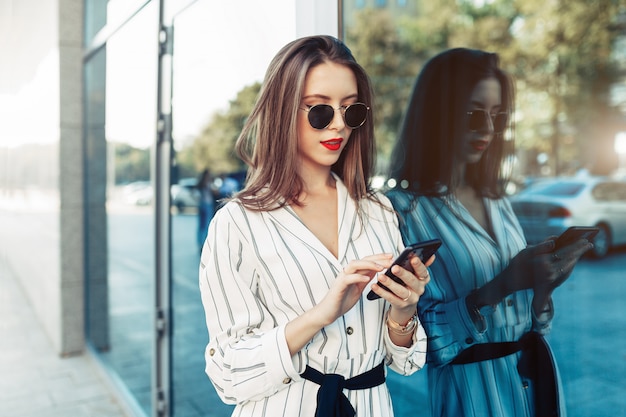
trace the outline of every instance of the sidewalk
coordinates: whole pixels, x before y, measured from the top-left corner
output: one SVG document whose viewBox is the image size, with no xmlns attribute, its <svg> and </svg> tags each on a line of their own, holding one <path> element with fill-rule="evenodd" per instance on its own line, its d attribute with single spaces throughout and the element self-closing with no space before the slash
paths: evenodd
<svg viewBox="0 0 626 417">
<path fill-rule="evenodd" d="M 0 261 L 0 417 L 127 417 L 124 412 L 101 377 L 97 368 L 87 354 L 69 358 L 60 358 L 36 318 L 19 284 L 1 258 Z"/>
</svg>

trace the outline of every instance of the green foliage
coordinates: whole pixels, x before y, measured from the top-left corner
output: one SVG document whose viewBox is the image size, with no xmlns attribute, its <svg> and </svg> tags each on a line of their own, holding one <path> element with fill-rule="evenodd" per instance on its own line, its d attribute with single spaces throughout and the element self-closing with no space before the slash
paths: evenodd
<svg viewBox="0 0 626 417">
<path fill-rule="evenodd" d="M 358 62 L 362 65 L 369 75 L 374 86 L 375 101 L 374 106 L 376 143 L 380 161 L 384 161 L 389 154 L 403 115 L 404 107 L 410 93 L 419 62 L 408 47 L 406 42 L 402 42 L 399 34 L 390 15 L 384 11 L 365 9 L 355 16 L 356 23 L 353 28 L 349 28 L 346 34 L 346 43 L 350 48 Z"/>
<path fill-rule="evenodd" d="M 108 146 L 114 147 L 115 160 L 114 164 L 115 180 L 115 184 L 124 184 L 137 181 L 146 181 L 150 180 L 150 150 L 136 148 L 124 143 L 109 142 Z"/>
<path fill-rule="evenodd" d="M 625 36 L 624 27 L 616 31 L 614 21 L 625 6 L 623 0 L 498 0 L 479 2 L 468 0 L 419 1 L 419 15 L 391 18 L 384 9 L 361 9 L 353 27 L 346 28 L 346 41 L 371 76 L 375 86 L 379 106 L 376 133 L 383 161 L 394 139 L 411 84 L 424 61 L 439 52 L 452 47 L 468 47 L 496 52 L 500 55 L 502 66 L 516 78 L 518 92 L 516 126 L 518 154 L 534 155 L 543 151 L 549 155 L 552 172 L 557 173 L 577 168 L 582 165 L 595 166 L 597 174 L 612 169 L 610 148 L 616 132 L 625 129 L 622 115 L 608 102 L 610 87 L 620 80 L 611 55 L 618 35 Z"/>
<path fill-rule="evenodd" d="M 613 52 L 616 37 L 626 35 L 626 28 L 615 24 L 616 16 L 624 16 L 624 0 L 496 0 L 479 2 L 471 0 L 420 0 L 418 16 L 408 16 L 383 8 L 363 9 L 356 12 L 352 25 L 346 28 L 345 41 L 373 81 L 375 96 L 375 124 L 379 161 L 386 161 L 401 122 L 408 97 L 419 70 L 425 61 L 442 50 L 454 47 L 468 47 L 496 52 L 500 55 L 502 66 L 515 77 L 517 86 L 516 145 L 520 158 L 527 161 L 522 171 L 533 174 L 535 156 L 542 152 L 549 155 L 553 174 L 583 165 L 600 167 L 607 171 L 614 168 L 612 141 L 617 131 L 626 129 L 623 115 L 609 101 L 610 89 L 619 79 Z M 177 160 L 181 167 L 193 165 L 195 172 L 209 166 L 215 173 L 239 170 L 243 164 L 233 153 L 234 143 L 261 87 L 257 84 L 242 89 L 225 112 L 216 114 L 190 147 L 180 150 Z M 380 162 L 379 171 L 387 168 Z"/>
<path fill-rule="evenodd" d="M 209 123 L 193 143 L 190 151 L 193 156 L 193 163 L 197 172 L 201 172 L 205 168 L 209 168 L 215 174 L 238 171 L 244 169 L 244 164 L 236 155 L 234 151 L 235 143 L 242 129 L 246 119 L 250 113 L 260 89 L 260 82 L 245 87 L 239 92 L 234 100 L 230 101 L 228 110 L 217 113 L 213 116 Z"/>
</svg>

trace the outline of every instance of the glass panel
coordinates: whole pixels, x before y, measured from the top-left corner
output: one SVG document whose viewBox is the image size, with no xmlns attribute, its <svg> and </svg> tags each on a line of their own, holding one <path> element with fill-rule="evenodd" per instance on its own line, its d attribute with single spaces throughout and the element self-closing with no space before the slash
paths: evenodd
<svg viewBox="0 0 626 417">
<path fill-rule="evenodd" d="M 205 373 L 204 351 L 208 338 L 198 287 L 198 273 L 199 251 L 208 222 L 199 216 L 199 193 L 195 185 L 200 174 L 205 169 L 210 169 L 217 198 L 227 193 L 228 177 L 240 182 L 242 166 L 232 155 L 233 145 L 241 127 L 241 122 L 250 109 L 260 82 L 271 59 L 282 46 L 295 37 L 295 4 L 290 0 L 259 2 L 255 0 L 238 0 L 228 2 L 198 1 L 179 14 L 174 21 L 173 118 L 177 181 L 173 179 L 172 194 L 173 198 L 172 245 L 174 325 L 173 346 L 173 377 L 174 415 L 182 417 L 207 416 L 230 416 L 233 407 L 222 404 Z M 212 216 L 212 206 L 208 204 L 209 215 L 206 219 Z"/>
<path fill-rule="evenodd" d="M 94 37 L 106 24 L 107 17 L 106 14 L 108 0 L 84 0 L 85 14 L 84 12 L 85 20 L 85 29 L 84 27 L 85 44 L 88 45 Z"/>
<path fill-rule="evenodd" d="M 538 3 L 515 17 L 500 7 L 503 3 L 488 1 L 426 2 L 343 0 L 344 39 L 372 78 L 377 95 L 376 134 L 379 152 L 380 172 L 384 174 L 391 147 L 396 137 L 411 88 L 423 64 L 434 55 L 448 48 L 466 47 L 498 52 L 503 67 L 514 73 L 517 88 L 515 124 L 516 181 L 522 188 L 548 175 L 555 176 L 566 173 L 619 174 L 619 155 L 612 148 L 616 130 L 624 130 L 623 123 L 611 122 L 625 117 L 624 100 L 609 101 L 610 93 L 623 98 L 624 73 L 605 68 L 624 68 L 625 13 L 612 2 L 603 3 L 606 7 L 601 13 L 585 1 L 572 1 L 576 8 L 550 8 Z M 575 416 L 619 414 L 624 407 L 619 381 L 623 379 L 626 363 L 623 359 L 626 313 L 619 288 L 624 288 L 621 279 L 626 259 L 625 228 L 613 234 L 619 244 L 601 262 L 585 255 L 579 262 L 570 277 L 554 293 L 555 314 L 549 340 L 560 369 L 568 415 Z M 406 379 L 390 371 L 388 377 L 396 416 L 416 415 L 416 404 L 420 404 L 418 414 L 425 417 L 431 415 L 428 405 L 427 368 Z M 541 24 L 548 17 L 555 27 L 577 19 L 583 23 L 577 33 L 553 32 Z M 574 195 L 580 187 L 557 181 L 555 187 Z M 603 222 L 596 211 L 588 211 L 599 222 Z M 551 224 L 546 222 L 543 229 L 546 234 Z M 603 78 L 602 87 L 595 83 L 598 78 Z M 600 44 L 607 54 L 598 54 Z M 570 221 L 583 222 L 583 218 L 575 217 Z M 608 59 L 609 50 L 616 58 Z"/>
<path fill-rule="evenodd" d="M 88 200 L 89 231 L 87 252 L 89 285 L 89 339 L 111 371 L 115 373 L 146 414 L 151 410 L 151 381 L 154 329 L 154 258 L 155 244 L 151 155 L 156 135 L 156 88 L 158 3 L 152 2 L 109 39 L 105 50 L 98 52 L 86 65 L 87 116 Z"/>
</svg>

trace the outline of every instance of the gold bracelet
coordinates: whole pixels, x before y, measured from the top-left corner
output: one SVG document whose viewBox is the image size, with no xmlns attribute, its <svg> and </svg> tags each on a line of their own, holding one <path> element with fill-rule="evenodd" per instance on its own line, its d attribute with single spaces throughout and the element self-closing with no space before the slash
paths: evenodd
<svg viewBox="0 0 626 417">
<path fill-rule="evenodd" d="M 404 326 L 394 321 L 390 316 L 391 307 L 387 312 L 386 322 L 388 327 L 391 332 L 397 335 L 401 336 L 405 336 L 409 335 L 413 333 L 417 327 L 418 322 L 417 309 L 414 314 Z"/>
</svg>

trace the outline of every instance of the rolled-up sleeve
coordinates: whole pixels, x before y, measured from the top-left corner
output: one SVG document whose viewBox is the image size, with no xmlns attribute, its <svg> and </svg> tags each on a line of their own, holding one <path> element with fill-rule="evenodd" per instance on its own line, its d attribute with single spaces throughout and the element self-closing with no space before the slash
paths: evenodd
<svg viewBox="0 0 626 417">
<path fill-rule="evenodd" d="M 235 212 L 221 209 L 215 216 L 210 226 L 200 262 L 199 279 L 200 289 L 210 340 L 205 350 L 206 372 L 220 397 L 226 404 L 235 404 L 267 397 L 288 386 L 290 381 L 299 377 L 291 359 L 284 332 L 284 325 L 278 325 L 256 296 L 257 272 L 251 253 L 252 249 L 248 239 L 237 226 L 240 222 L 233 219 Z"/>
<path fill-rule="evenodd" d="M 424 306 L 421 310 L 421 315 L 429 331 L 429 361 L 437 365 L 444 364 L 451 361 L 464 349 L 476 343 L 483 343 L 487 341 L 485 332 L 477 329 L 466 307 L 465 298 L 464 297 L 445 303 L 439 303 L 433 302 L 433 298 L 429 299 L 430 305 Z"/>
<path fill-rule="evenodd" d="M 426 333 L 420 321 L 413 335 L 412 344 L 409 348 L 395 345 L 392 341 L 387 330 L 385 328 L 384 338 L 387 354 L 386 360 L 389 368 L 399 374 L 407 376 L 412 374 L 422 369 L 426 362 L 427 342 Z"/>
</svg>

